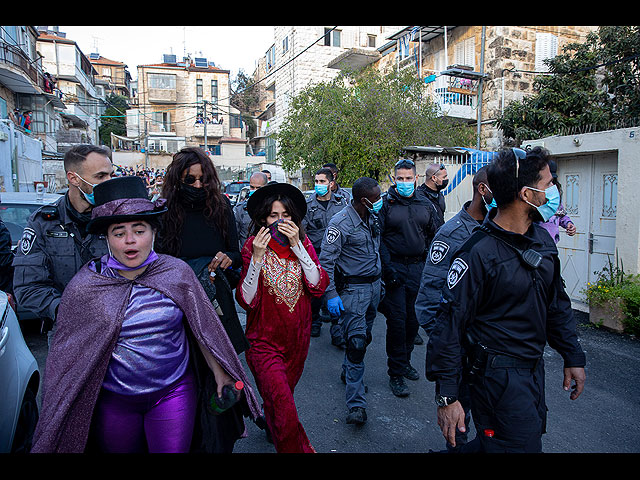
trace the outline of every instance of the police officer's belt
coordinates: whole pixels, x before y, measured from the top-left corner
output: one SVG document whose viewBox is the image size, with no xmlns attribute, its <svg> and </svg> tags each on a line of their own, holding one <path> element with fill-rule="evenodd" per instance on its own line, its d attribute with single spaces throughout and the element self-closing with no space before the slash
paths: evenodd
<svg viewBox="0 0 640 480">
<path fill-rule="evenodd" d="M 370 276 L 344 276 L 343 279 L 344 284 L 365 284 L 372 283 L 381 278 L 380 274 L 376 275 Z"/>
<path fill-rule="evenodd" d="M 515 357 L 503 355 L 492 355 L 490 362 L 490 366 L 496 368 L 509 368 L 507 367 L 519 368 L 534 369 L 537 365 L 540 359 L 532 360 L 528 360 L 522 359 Z"/>
<path fill-rule="evenodd" d="M 407 264 L 418 263 L 422 262 L 426 260 L 426 254 L 418 256 L 404 256 L 391 254 L 390 256 L 392 261 L 396 263 Z"/>
</svg>

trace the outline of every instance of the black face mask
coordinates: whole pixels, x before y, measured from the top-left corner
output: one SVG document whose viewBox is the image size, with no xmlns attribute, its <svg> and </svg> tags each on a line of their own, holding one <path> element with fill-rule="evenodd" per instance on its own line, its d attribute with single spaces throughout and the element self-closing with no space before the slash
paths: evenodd
<svg viewBox="0 0 640 480">
<path fill-rule="evenodd" d="M 188 204 L 195 205 L 199 205 L 203 204 L 206 199 L 206 191 L 202 188 L 198 188 L 182 183 L 180 189 L 180 197 L 183 202 Z"/>
<path fill-rule="evenodd" d="M 444 189 L 447 187 L 449 180 L 450 179 L 446 179 L 444 180 L 443 180 L 442 184 L 438 185 L 436 185 L 437 190 L 439 191 Z"/>
</svg>

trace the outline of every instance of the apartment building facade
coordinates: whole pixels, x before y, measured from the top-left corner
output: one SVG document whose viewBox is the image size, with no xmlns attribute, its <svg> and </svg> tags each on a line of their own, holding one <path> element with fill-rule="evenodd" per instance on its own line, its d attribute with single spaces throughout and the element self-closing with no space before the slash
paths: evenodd
<svg viewBox="0 0 640 480">
<path fill-rule="evenodd" d="M 56 155 L 57 147 L 55 133 L 59 126 L 61 120 L 56 110 L 65 108 L 53 78 L 43 66 L 37 43 L 38 31 L 35 26 L 0 26 L 0 191 L 34 191 L 34 182 L 43 181 L 43 155 Z"/>
<path fill-rule="evenodd" d="M 104 98 L 113 93 L 124 97 L 128 99 L 131 97 L 131 75 L 126 64 L 116 60 L 107 59 L 96 52 L 88 54 L 89 60 L 96 71 L 95 80 L 100 96 Z"/>
<path fill-rule="evenodd" d="M 275 26 L 274 31 L 274 42 L 265 55 L 266 88 L 272 91 L 274 98 L 274 115 L 269 120 L 268 127 L 264 129 L 265 143 L 268 158 L 271 162 L 275 157 L 277 146 L 274 141 L 274 135 L 286 116 L 292 98 L 309 85 L 331 80 L 339 73 L 337 69 L 328 67 L 331 61 L 348 51 L 355 49 L 362 51 L 373 52 L 387 41 L 387 37 L 402 28 L 401 26 Z"/>
<path fill-rule="evenodd" d="M 390 37 L 394 43 L 381 50 L 381 57 L 371 62 L 383 71 L 389 68 L 414 68 L 418 76 L 424 80 L 426 91 L 437 104 L 442 114 L 459 121 L 480 126 L 477 145 L 478 149 L 497 150 L 503 146 L 504 140 L 495 122 L 509 103 L 534 93 L 534 77 L 549 71 L 543 60 L 555 57 L 567 44 L 584 42 L 589 32 L 596 30 L 597 26 L 407 26 Z"/>
<path fill-rule="evenodd" d="M 43 68 L 50 73 L 57 81 L 57 87 L 61 93 L 61 99 L 64 104 L 64 109 L 59 110 L 61 125 L 55 132 L 58 153 L 64 153 L 74 145 L 80 143 L 100 144 L 98 132 L 100 124 L 100 115 L 104 110 L 103 93 L 96 85 L 96 72 L 89 59 L 81 50 L 74 40 L 66 38 L 66 33 L 58 31 L 56 26 L 52 31 L 42 26 L 37 41 L 37 48 L 42 57 Z"/>
<path fill-rule="evenodd" d="M 158 153 L 173 154 L 185 146 L 197 146 L 206 150 L 218 167 L 234 169 L 244 168 L 247 146 L 244 126 L 238 110 L 230 105 L 230 86 L 229 71 L 218 68 L 205 58 L 183 58 L 180 62 L 175 55 L 163 55 L 162 62 L 154 64 L 137 65 L 138 75 L 136 83 L 137 94 L 132 110 L 128 112 L 128 121 L 137 125 L 136 131 L 144 143 L 140 147 L 150 154 Z M 170 158 L 163 161 L 167 165 Z"/>
</svg>

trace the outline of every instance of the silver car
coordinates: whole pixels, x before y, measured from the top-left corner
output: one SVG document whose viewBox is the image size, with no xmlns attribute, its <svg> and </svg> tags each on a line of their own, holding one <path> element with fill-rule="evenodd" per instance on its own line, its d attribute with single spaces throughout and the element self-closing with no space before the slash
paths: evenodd
<svg viewBox="0 0 640 480">
<path fill-rule="evenodd" d="M 39 390 L 40 374 L 37 362 L 26 344 L 10 298 L 5 292 L 0 291 L 0 393 L 0 453 L 26 453 L 30 451 L 34 430 L 39 417 L 39 412 L 36 398 Z"/>
<path fill-rule="evenodd" d="M 29 192 L 0 192 L 0 217 L 8 229 L 11 236 L 13 248 L 15 248 L 18 242 L 21 238 L 29 216 L 36 210 L 42 206 L 53 203 L 60 198 L 59 194 Z"/>
<path fill-rule="evenodd" d="M 11 237 L 12 245 L 12 251 L 15 252 L 18 243 L 21 238 L 29 217 L 33 212 L 44 205 L 53 203 L 59 199 L 62 195 L 42 192 L 0 192 L 0 217 L 7 228 Z M 32 312 L 24 309 L 18 304 L 18 316 L 20 321 L 38 320 L 37 316 Z"/>
</svg>

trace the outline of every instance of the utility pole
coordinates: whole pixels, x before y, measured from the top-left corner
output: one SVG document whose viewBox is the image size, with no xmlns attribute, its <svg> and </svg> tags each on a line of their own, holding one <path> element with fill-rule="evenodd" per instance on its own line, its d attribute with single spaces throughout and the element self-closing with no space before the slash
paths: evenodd
<svg viewBox="0 0 640 480">
<path fill-rule="evenodd" d="M 145 121 L 145 168 L 148 168 L 149 164 L 148 142 L 148 121 Z"/>
<path fill-rule="evenodd" d="M 482 75 L 480 78 L 477 95 L 478 95 L 477 123 L 477 137 L 476 146 L 477 150 L 480 150 L 481 142 L 481 127 L 482 121 L 483 99 L 483 88 L 484 84 L 483 82 L 484 72 L 485 50 L 486 26 L 482 26 L 481 37 L 481 49 L 480 72 Z"/>
<path fill-rule="evenodd" d="M 203 114 L 204 130 L 204 148 L 205 152 L 208 152 L 207 139 L 207 100 L 203 100 L 204 110 Z"/>
</svg>

